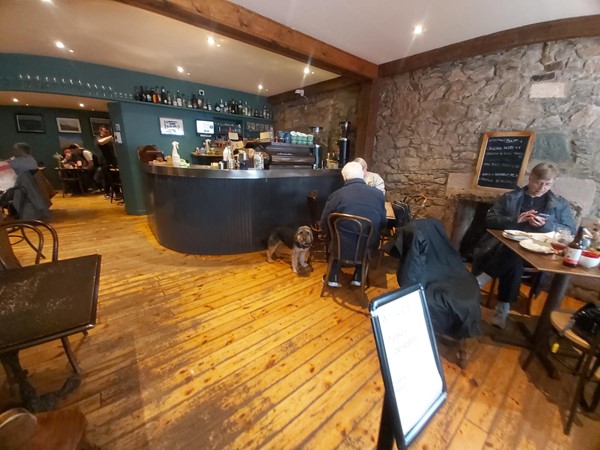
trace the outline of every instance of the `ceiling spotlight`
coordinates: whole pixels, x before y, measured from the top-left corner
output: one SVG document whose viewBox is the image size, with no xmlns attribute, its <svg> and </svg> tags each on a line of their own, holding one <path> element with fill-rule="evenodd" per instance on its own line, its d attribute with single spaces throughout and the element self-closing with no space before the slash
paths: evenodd
<svg viewBox="0 0 600 450">
<path fill-rule="evenodd" d="M 64 43 L 60 41 L 56 41 L 55 45 L 57 45 L 55 46 L 61 49 L 64 49 L 65 47 Z"/>
<path fill-rule="evenodd" d="M 305 72 L 303 73 L 307 75 L 311 72 L 310 71 L 309 67 L 305 67 L 303 71 Z"/>
<path fill-rule="evenodd" d="M 19 99 L 17 98 L 13 98 L 12 100 L 13 102 L 18 103 L 19 101 Z"/>
<path fill-rule="evenodd" d="M 186 75 L 189 76 L 191 75 L 190 72 L 187 72 Z"/>
<path fill-rule="evenodd" d="M 209 36 L 207 40 L 209 46 L 211 46 L 215 45 L 215 41 L 213 37 L 211 36 Z"/>
<path fill-rule="evenodd" d="M 84 103 L 80 103 L 79 106 L 83 108 L 84 107 L 85 107 Z"/>
<path fill-rule="evenodd" d="M 259 90 L 262 90 L 263 89 L 263 85 L 261 84 L 259 84 L 258 87 Z"/>
<path fill-rule="evenodd" d="M 52 3 L 52 0 L 42 0 L 42 2 L 48 3 Z"/>
<path fill-rule="evenodd" d="M 177 66 L 177 70 L 179 73 L 183 73 L 184 72 L 184 68 L 181 66 Z"/>
<path fill-rule="evenodd" d="M 70 49 L 69 50 L 70 53 L 74 53 L 74 50 Z"/>
<path fill-rule="evenodd" d="M 217 43 L 216 46 L 218 47 L 222 47 L 220 46 L 222 45 Z"/>
<path fill-rule="evenodd" d="M 418 25 L 414 27 L 413 33 L 414 35 L 418 35 L 422 34 L 424 30 L 422 25 Z"/>
</svg>

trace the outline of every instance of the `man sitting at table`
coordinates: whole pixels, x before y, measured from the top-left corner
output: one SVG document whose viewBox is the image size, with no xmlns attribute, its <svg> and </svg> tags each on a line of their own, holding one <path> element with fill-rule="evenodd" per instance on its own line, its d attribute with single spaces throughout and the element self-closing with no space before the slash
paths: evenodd
<svg viewBox="0 0 600 450">
<path fill-rule="evenodd" d="M 553 163 L 539 163 L 532 169 L 527 186 L 504 194 L 499 198 L 488 212 L 486 218 L 486 228 L 506 230 L 510 229 L 540 233 L 553 231 L 556 225 L 563 225 L 575 233 L 575 221 L 568 201 L 550 190 L 560 170 Z M 499 278 L 498 301 L 491 324 L 501 328 L 505 328 L 510 309 L 510 304 L 517 299 L 524 267 L 524 261 L 513 252 L 487 233 L 480 241 L 474 251 L 473 272 L 477 277 L 480 288 L 493 278 Z"/>
<path fill-rule="evenodd" d="M 368 185 L 376 188 L 383 192 L 385 197 L 385 185 L 384 181 L 380 175 L 376 173 L 368 171 L 368 167 L 367 163 L 363 158 L 357 157 L 352 161 L 359 163 L 363 169 L 365 183 Z"/>
<path fill-rule="evenodd" d="M 343 187 L 333 192 L 328 198 L 320 220 L 321 229 L 326 236 L 329 230 L 327 221 L 330 214 L 335 213 L 341 213 L 361 216 L 369 219 L 373 225 L 372 239 L 367 250 L 372 251 L 376 249 L 379 241 L 381 231 L 386 223 L 385 201 L 382 192 L 377 189 L 366 184 L 364 179 L 363 167 L 357 162 L 349 162 L 342 168 L 342 173 L 345 183 Z M 330 287 L 339 287 L 338 274 L 340 265 L 338 261 L 333 261 L 329 280 L 325 280 Z M 362 267 L 358 264 L 355 268 L 353 279 L 351 283 L 354 286 L 361 286 Z M 342 255 L 346 251 L 342 239 Z"/>
</svg>

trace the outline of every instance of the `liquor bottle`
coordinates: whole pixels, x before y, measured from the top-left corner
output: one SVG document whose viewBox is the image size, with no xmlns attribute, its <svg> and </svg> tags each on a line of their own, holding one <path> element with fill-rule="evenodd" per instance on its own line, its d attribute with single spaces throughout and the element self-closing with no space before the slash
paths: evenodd
<svg viewBox="0 0 600 450">
<path fill-rule="evenodd" d="M 152 99 L 153 103 L 160 103 L 160 100 L 158 86 L 156 88 L 152 90 Z"/>
<path fill-rule="evenodd" d="M 183 101 L 179 90 L 177 90 L 176 97 L 175 96 L 176 101 L 174 102 L 177 104 L 175 105 L 180 107 L 183 106 Z"/>
<path fill-rule="evenodd" d="M 164 86 L 161 86 L 161 92 L 160 96 L 161 100 L 161 103 L 166 104 L 168 104 L 168 100 L 167 93 L 164 88 Z"/>
<path fill-rule="evenodd" d="M 191 100 L 191 107 L 195 109 L 198 109 L 198 99 L 196 97 L 195 93 L 192 93 Z"/>
<path fill-rule="evenodd" d="M 204 107 L 204 101 L 203 96 L 201 92 L 203 91 L 199 90 L 199 93 L 197 99 L 197 109 L 203 109 Z"/>
<path fill-rule="evenodd" d="M 168 92 L 167 90 L 167 104 L 169 105 L 173 105 L 173 101 L 172 97 L 169 90 Z"/>
<path fill-rule="evenodd" d="M 208 111 L 212 111 L 213 110 L 212 105 L 210 101 L 208 101 L 207 108 Z"/>
<path fill-rule="evenodd" d="M 567 247 L 565 250 L 565 253 L 563 261 L 563 265 L 570 267 L 575 267 L 578 265 L 581 254 L 583 250 L 583 240 L 584 228 L 580 226 L 574 239 Z"/>
<path fill-rule="evenodd" d="M 224 113 L 225 111 L 226 113 L 225 109 L 225 105 L 222 99 L 220 99 L 219 106 L 219 111 Z"/>
<path fill-rule="evenodd" d="M 144 97 L 143 90 L 143 86 L 139 86 L 139 91 L 136 87 L 134 99 L 137 101 L 144 101 L 143 95 Z"/>
</svg>

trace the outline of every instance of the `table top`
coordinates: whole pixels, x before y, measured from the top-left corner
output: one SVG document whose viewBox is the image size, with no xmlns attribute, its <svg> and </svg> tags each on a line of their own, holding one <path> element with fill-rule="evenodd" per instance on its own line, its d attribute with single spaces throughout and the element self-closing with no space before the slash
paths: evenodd
<svg viewBox="0 0 600 450">
<path fill-rule="evenodd" d="M 89 255 L 82 257 L 67 259 L 3 271 L 0 271 L 0 354 L 25 348 L 79 332 L 94 326 L 96 318 L 101 255 Z"/>
<path fill-rule="evenodd" d="M 552 254 L 544 254 L 532 252 L 522 247 L 519 242 L 508 239 L 502 236 L 503 230 L 498 230 L 488 229 L 487 231 L 536 269 L 545 272 L 587 277 L 600 278 L 600 268 L 598 267 L 587 269 L 579 266 L 574 268 L 567 267 L 562 264 L 562 258 Z"/>
</svg>

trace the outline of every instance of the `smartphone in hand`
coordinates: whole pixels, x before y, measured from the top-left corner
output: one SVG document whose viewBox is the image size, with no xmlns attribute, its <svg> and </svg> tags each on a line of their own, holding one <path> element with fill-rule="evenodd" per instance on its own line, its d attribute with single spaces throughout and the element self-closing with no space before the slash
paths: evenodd
<svg viewBox="0 0 600 450">
<path fill-rule="evenodd" d="M 541 213 L 537 213 L 536 216 L 545 220 L 547 220 L 549 216 L 549 214 Z"/>
</svg>

